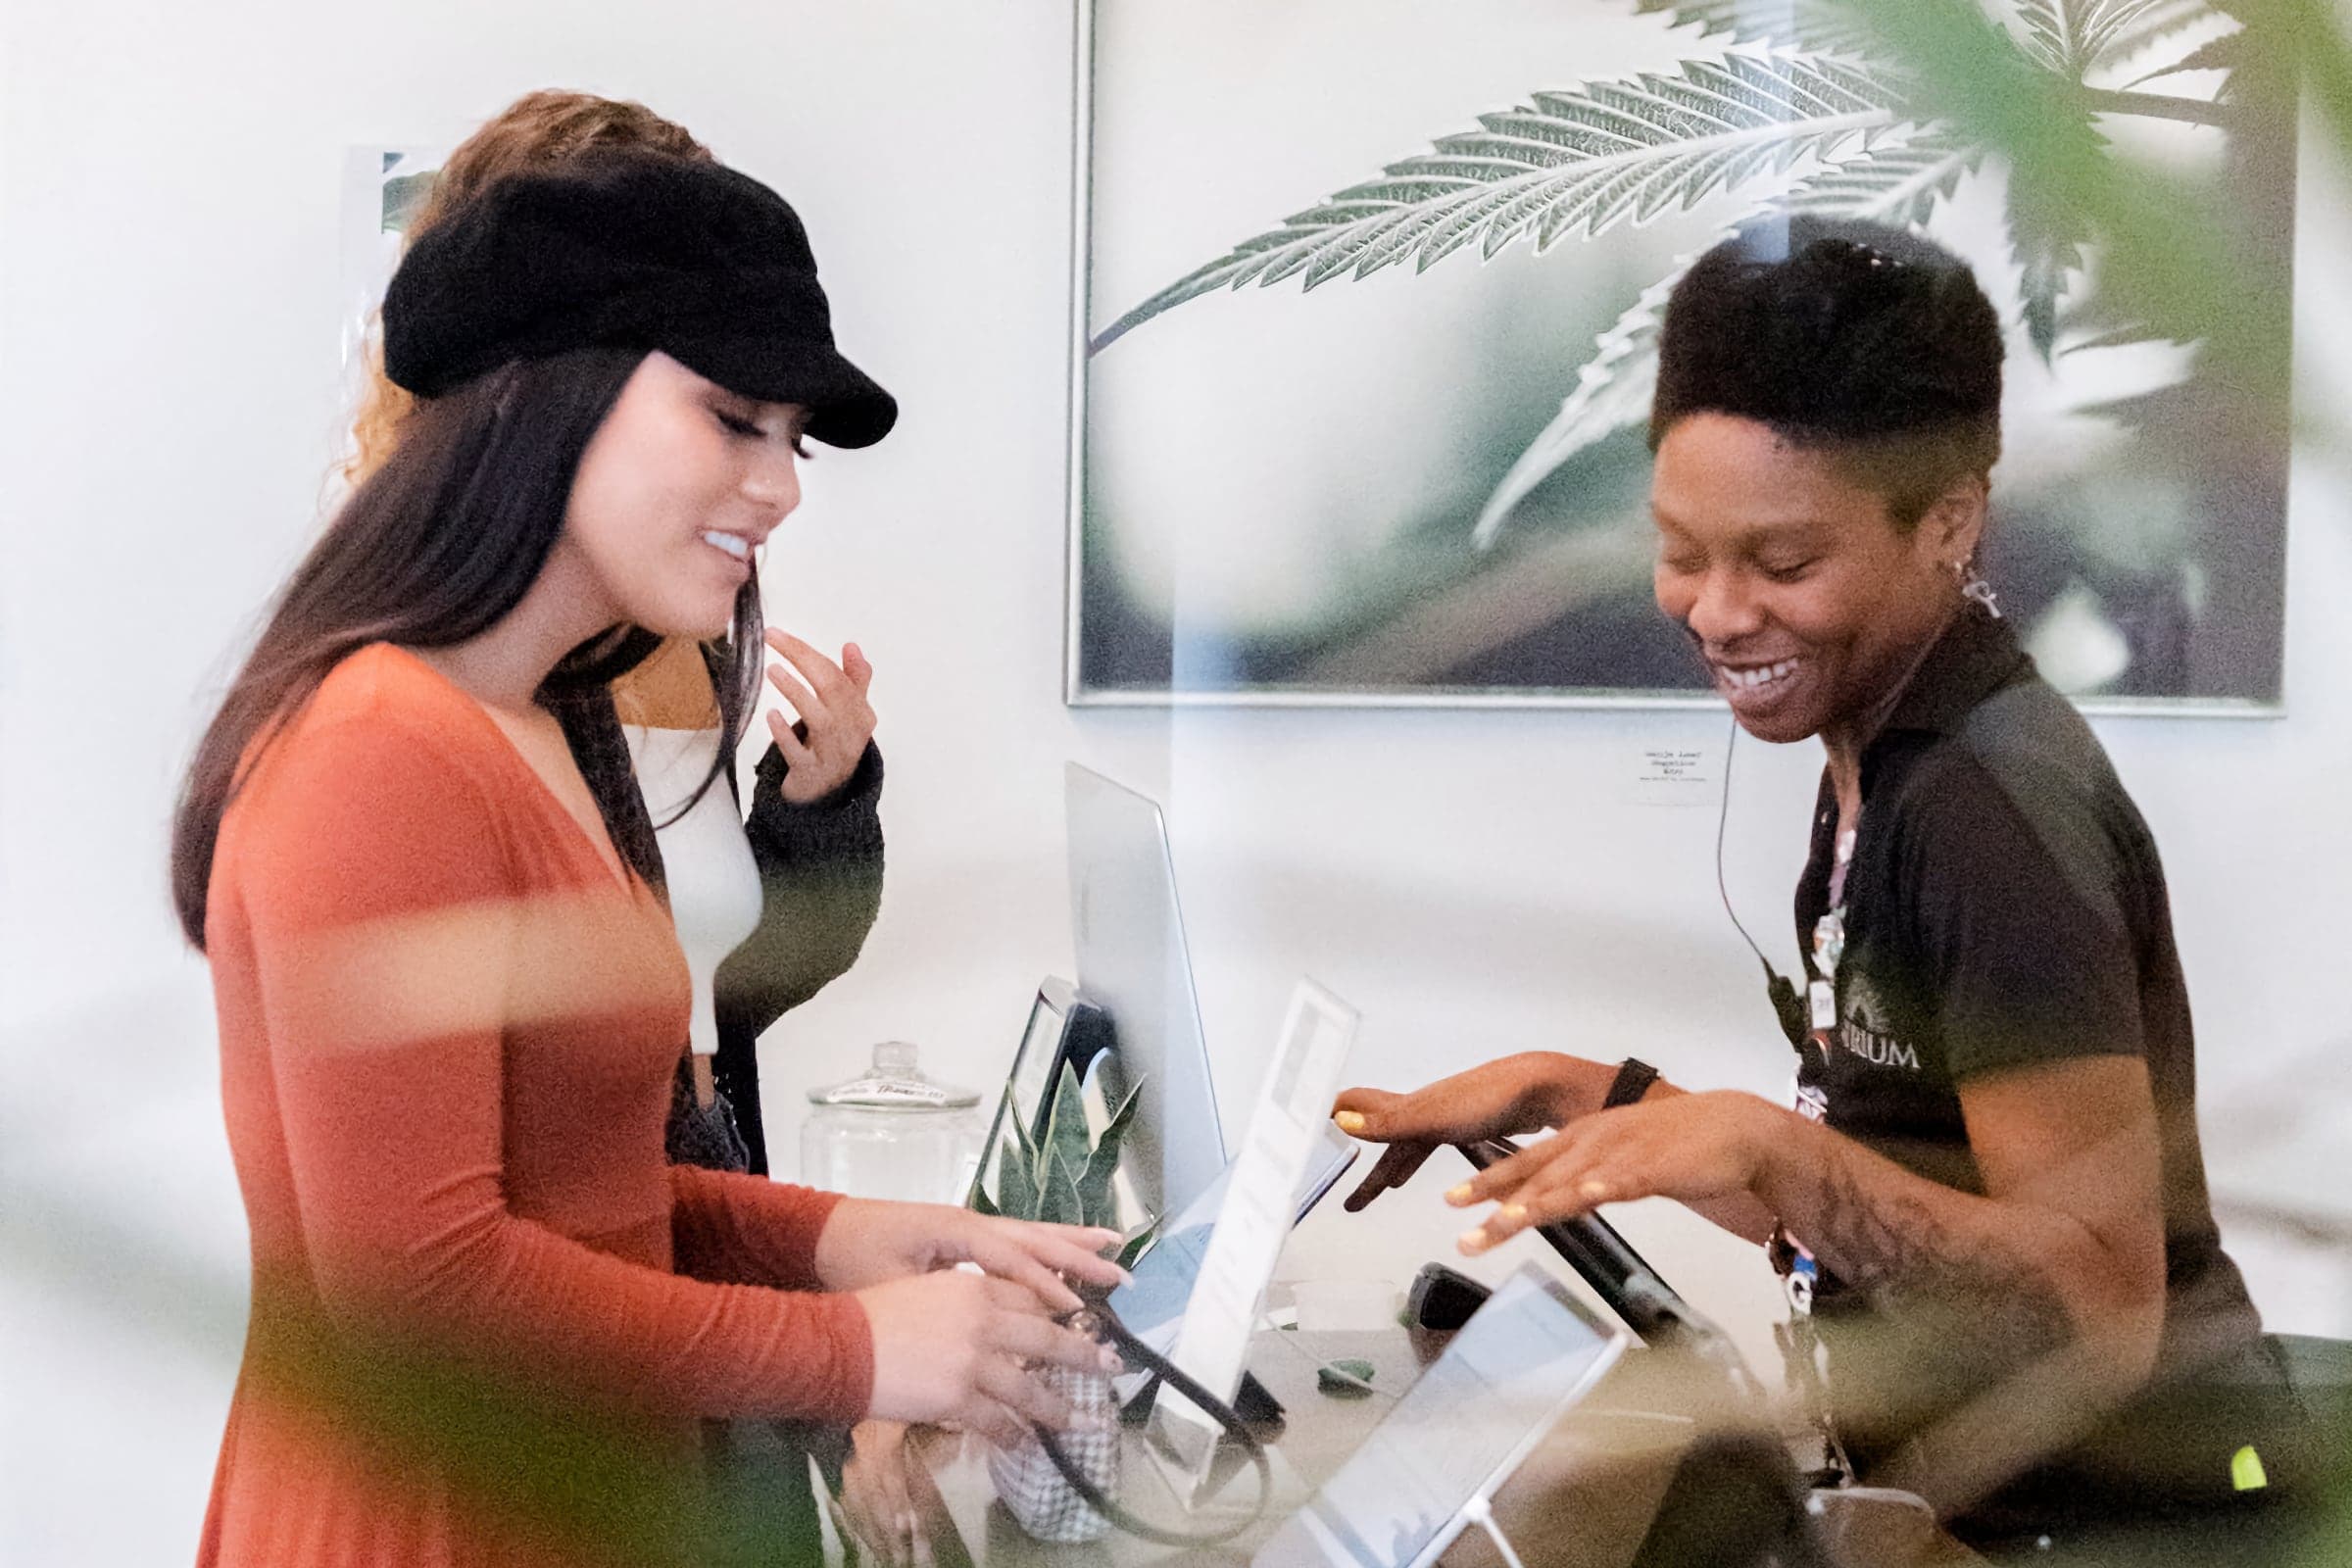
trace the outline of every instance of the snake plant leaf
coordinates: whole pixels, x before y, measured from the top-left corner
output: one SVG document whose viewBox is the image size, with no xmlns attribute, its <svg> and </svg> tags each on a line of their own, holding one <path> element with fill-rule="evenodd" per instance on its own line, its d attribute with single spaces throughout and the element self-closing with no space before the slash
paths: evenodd
<svg viewBox="0 0 2352 1568">
<path fill-rule="evenodd" d="M 1036 1220 L 1040 1201 L 1039 1174 L 1033 1149 L 1023 1137 L 1001 1145 L 998 1152 L 995 1209 L 1004 1217 L 1022 1220 Z"/>
<path fill-rule="evenodd" d="M 991 1217 L 1002 1217 L 1002 1211 L 986 1191 L 984 1184 L 976 1183 L 970 1193 L 968 1205 L 974 1212 Z"/>
<path fill-rule="evenodd" d="M 1113 1259 L 1120 1268 L 1131 1270 L 1149 1250 L 1156 1240 L 1159 1227 L 1159 1216 L 1152 1216 L 1125 1235 Z"/>
<path fill-rule="evenodd" d="M 1117 1222 L 1117 1204 L 1113 1185 L 1126 1134 L 1139 1110 L 1142 1088 L 1141 1081 L 1130 1090 L 1097 1141 L 1076 1181 L 1085 1217 L 1082 1224 L 1115 1226 Z"/>
<path fill-rule="evenodd" d="M 1517 459 L 1482 509 L 1472 533 L 1475 547 L 1490 548 L 1518 505 L 1555 470 L 1614 432 L 1646 418 L 1655 387 L 1658 333 L 1668 296 L 1698 252 L 1678 258 L 1670 272 L 1649 287 L 1596 342 L 1595 354 L 1578 370 L 1577 382 L 1558 414 Z M 1774 205 L 1778 210 L 1866 220 L 1896 226 L 1921 225 L 1983 157 L 1980 149 L 1930 130 L 1820 171 Z M 1707 238 L 1700 252 L 1735 232 L 1729 227 Z"/>
<path fill-rule="evenodd" d="M 1025 1119 L 1016 1115 L 1006 1118 L 1012 1123 L 1013 1143 L 1007 1148 L 1017 1150 L 1020 1165 L 1020 1178 L 1031 1197 L 1028 1200 L 1030 1208 L 1034 1210 L 1034 1197 L 1041 1179 L 1043 1159 L 1042 1152 Z M 1001 1183 L 998 1195 L 1001 1203 L 1008 1200 L 1005 1189 Z M 1017 1217 L 1035 1217 L 1033 1213 Z"/>
<path fill-rule="evenodd" d="M 1064 1160 L 1060 1149 L 1049 1149 L 1040 1189 L 1040 1204 L 1036 1219 L 1049 1224 L 1077 1225 L 1086 1224 L 1083 1200 L 1078 1190 L 1076 1174 Z"/>
<path fill-rule="evenodd" d="M 1102 1151 L 1099 1147 L 1085 1168 L 1076 1174 L 1074 1179 L 1081 1218 L 1073 1222 L 1087 1225 L 1115 1226 L 1117 1219 L 1117 1206 L 1112 1178 L 1117 1164 L 1115 1149 L 1107 1162 L 1102 1160 Z"/>
<path fill-rule="evenodd" d="M 1065 1060 L 1061 1068 L 1047 1125 L 1044 1155 L 1048 1163 L 1057 1158 L 1074 1176 L 1085 1169 L 1093 1148 L 1087 1117 L 1084 1096 L 1075 1068 Z"/>
<path fill-rule="evenodd" d="M 1475 243 L 1486 258 L 1522 239 L 1542 251 L 1573 235 L 1595 236 L 1622 222 L 1640 223 L 1767 178 L 1783 179 L 1800 159 L 1860 155 L 1874 137 L 1910 122 L 1904 77 L 1885 68 L 1833 60 L 1739 54 L 1683 62 L 1677 70 L 1532 95 L 1531 102 L 1482 117 L 1477 129 L 1437 139 L 1429 152 L 1390 165 L 1378 178 L 1345 189 L 1175 280 L 1096 334 L 1089 351 L 1098 354 L 1134 328 L 1178 305 L 1221 288 L 1274 285 L 1297 275 L 1308 290 L 1347 274 L 1359 279 L 1409 260 L 1422 270 Z"/>
<path fill-rule="evenodd" d="M 1672 28 L 1696 25 L 1700 37 L 1727 34 L 1730 43 L 1761 42 L 1818 53 L 1859 53 L 1867 50 L 1876 35 L 1859 0 L 1780 0 L 1773 4 L 1757 4 L 1755 0 L 1637 0 L 1636 15 L 1668 15 Z"/>
</svg>

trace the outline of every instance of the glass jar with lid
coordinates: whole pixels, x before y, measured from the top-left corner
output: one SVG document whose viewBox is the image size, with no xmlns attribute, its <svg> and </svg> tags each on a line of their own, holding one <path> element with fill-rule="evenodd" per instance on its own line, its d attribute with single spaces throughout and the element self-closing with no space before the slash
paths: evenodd
<svg viewBox="0 0 2352 1568">
<path fill-rule="evenodd" d="M 867 1070 L 850 1081 L 808 1092 L 813 1108 L 801 1133 L 802 1180 L 810 1186 L 862 1198 L 962 1204 L 980 1159 L 985 1136 L 978 1092 L 936 1082 L 921 1073 L 916 1047 L 901 1041 L 876 1044 Z"/>
</svg>

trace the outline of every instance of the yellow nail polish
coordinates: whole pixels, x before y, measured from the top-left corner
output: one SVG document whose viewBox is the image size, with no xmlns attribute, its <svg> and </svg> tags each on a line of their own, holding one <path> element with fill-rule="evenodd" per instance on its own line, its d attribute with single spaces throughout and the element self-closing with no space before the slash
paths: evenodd
<svg viewBox="0 0 2352 1568">
<path fill-rule="evenodd" d="M 1472 1199 L 1472 1188 L 1470 1184 L 1464 1183 L 1451 1188 L 1445 1195 L 1445 1200 L 1447 1203 L 1458 1206 L 1468 1203 Z"/>
<path fill-rule="evenodd" d="M 1466 1253 L 1475 1254 L 1482 1252 L 1492 1244 L 1483 1227 L 1463 1232 L 1457 1243 L 1459 1250 Z"/>
<path fill-rule="evenodd" d="M 1606 1198 L 1609 1191 L 1608 1185 L 1603 1181 L 1595 1179 L 1585 1182 L 1580 1189 L 1581 1196 L 1589 1200 L 1598 1200 Z"/>
<path fill-rule="evenodd" d="M 1352 1111 L 1339 1111 L 1333 1118 L 1342 1131 L 1350 1135 L 1360 1134 L 1366 1127 L 1365 1118 L 1360 1113 Z"/>
<path fill-rule="evenodd" d="M 1525 1205 L 1515 1203 L 1506 1205 L 1499 1210 L 1499 1217 L 1513 1225 L 1521 1224 L 1527 1219 L 1529 1211 Z"/>
</svg>

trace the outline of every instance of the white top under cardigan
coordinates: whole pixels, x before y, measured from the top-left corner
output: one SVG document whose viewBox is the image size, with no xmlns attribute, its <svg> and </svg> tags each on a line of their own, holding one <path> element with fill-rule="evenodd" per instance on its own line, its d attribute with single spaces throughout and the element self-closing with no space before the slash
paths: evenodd
<svg viewBox="0 0 2352 1568">
<path fill-rule="evenodd" d="M 715 779 L 682 817 L 676 813 L 709 774 L 722 737 L 720 729 L 681 730 L 623 726 L 646 806 L 656 827 L 677 937 L 694 983 L 689 1042 L 693 1052 L 709 1057 L 718 1047 L 712 979 L 718 966 L 758 927 L 762 911 L 762 886 L 734 794 L 723 777 Z"/>
</svg>

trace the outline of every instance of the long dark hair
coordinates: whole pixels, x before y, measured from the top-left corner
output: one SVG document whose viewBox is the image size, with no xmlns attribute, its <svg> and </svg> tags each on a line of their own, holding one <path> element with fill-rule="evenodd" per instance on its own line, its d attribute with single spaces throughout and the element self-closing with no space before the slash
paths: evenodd
<svg viewBox="0 0 2352 1568">
<path fill-rule="evenodd" d="M 375 641 L 426 648 L 459 644 L 487 630 L 514 609 L 538 577 L 560 534 L 581 455 L 645 355 L 638 349 L 588 348 L 541 360 L 512 363 L 416 410 L 391 457 L 349 499 L 286 585 L 192 760 L 175 815 L 171 866 L 173 902 L 187 941 L 203 951 L 209 885 L 221 818 L 255 761 L 342 659 Z M 660 858 L 612 710 L 609 682 L 643 662 L 661 642 L 652 632 L 622 625 L 568 653 L 538 692 L 538 701 L 559 718 L 616 848 L 640 876 L 661 887 Z M 738 593 L 732 634 L 713 651 L 731 669 L 713 681 L 721 708 L 722 743 L 704 791 L 725 771 L 762 677 L 757 579 Z"/>
</svg>

